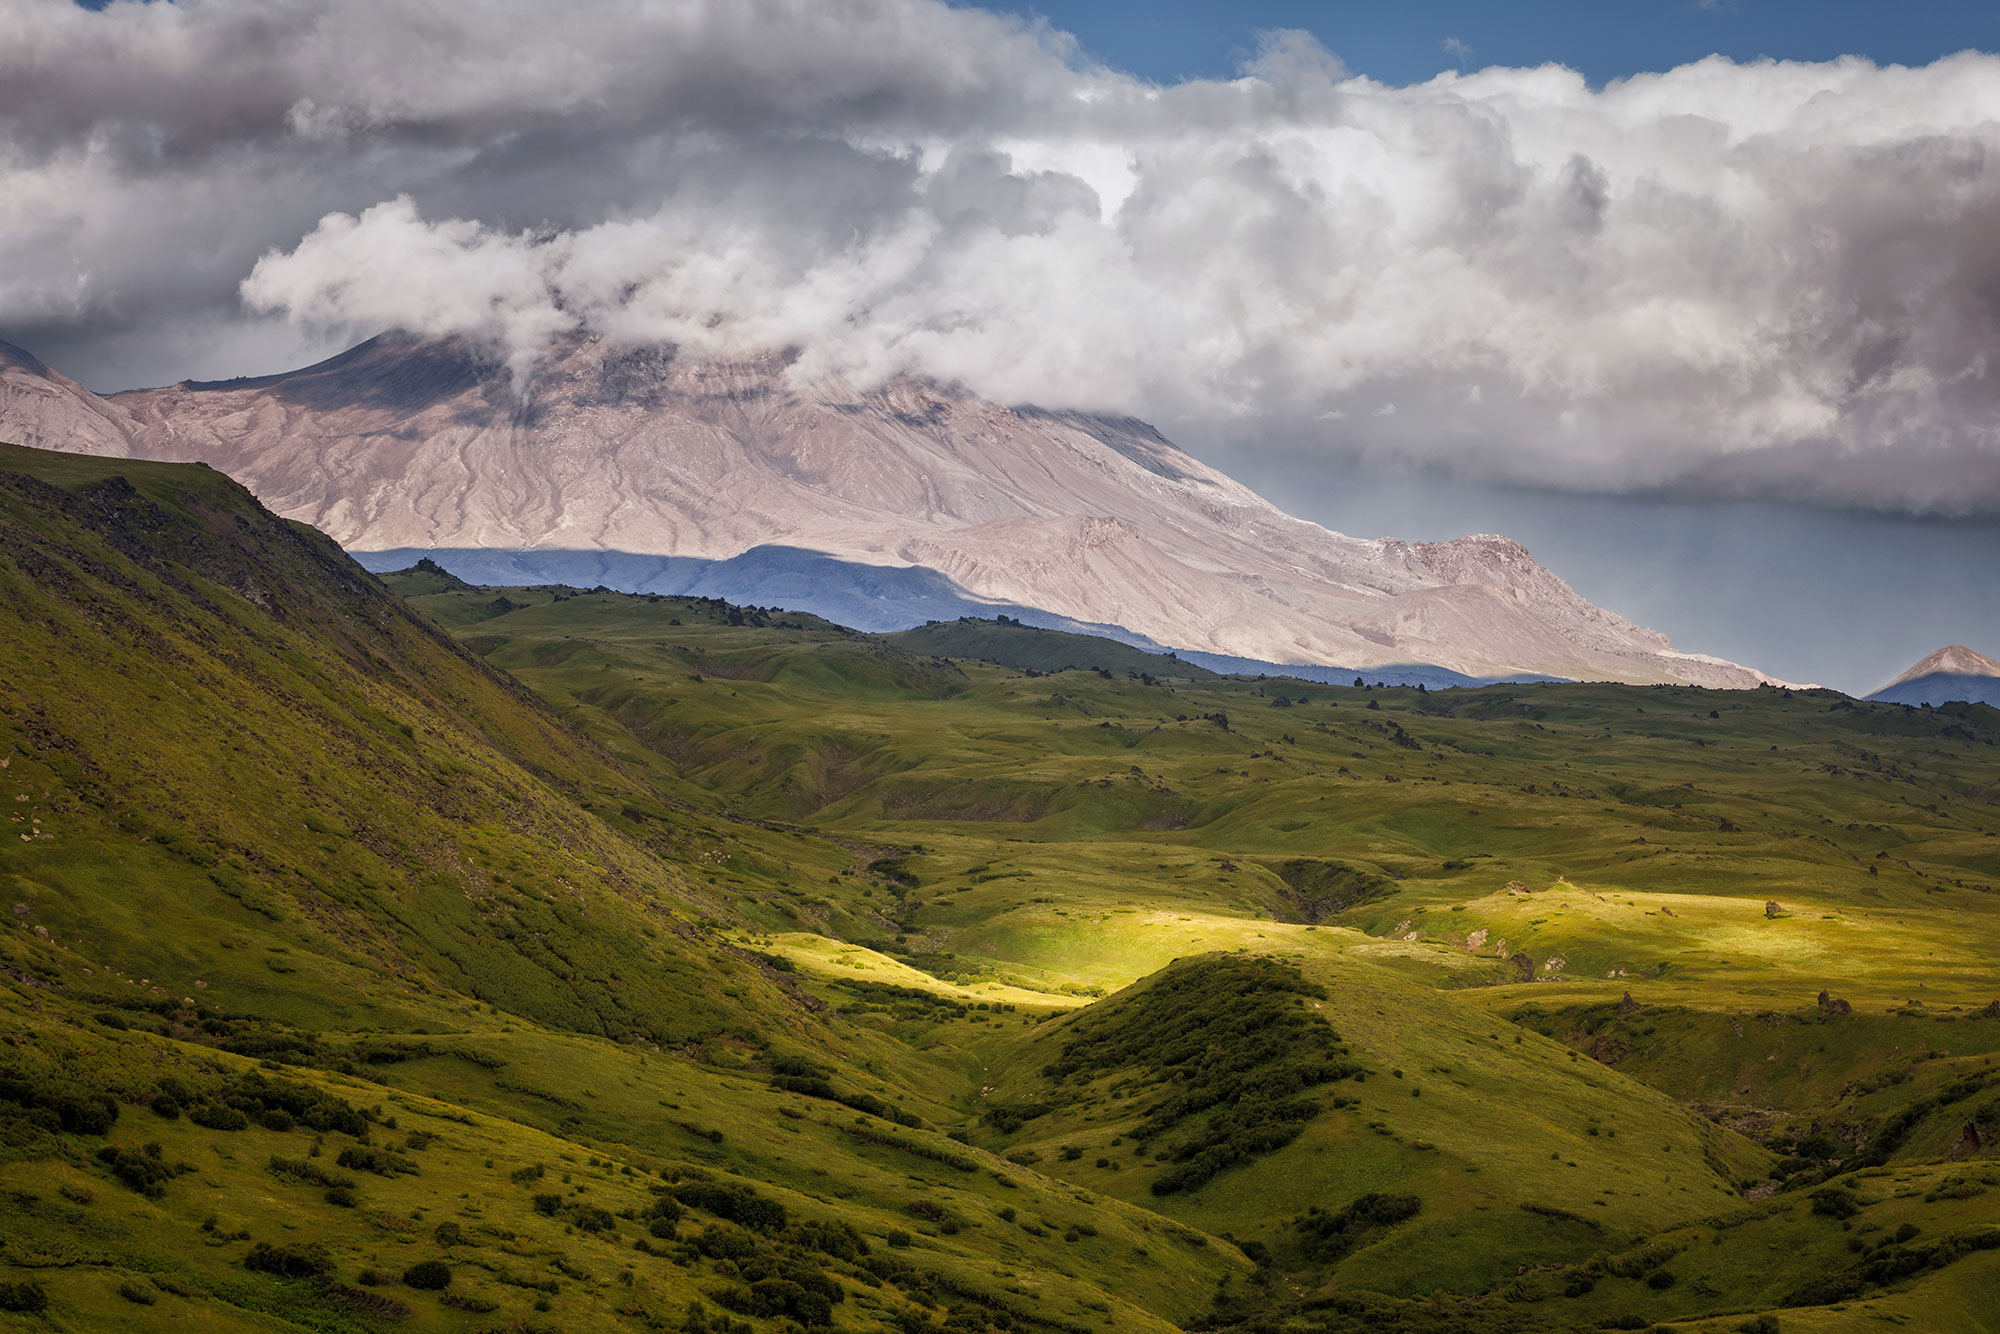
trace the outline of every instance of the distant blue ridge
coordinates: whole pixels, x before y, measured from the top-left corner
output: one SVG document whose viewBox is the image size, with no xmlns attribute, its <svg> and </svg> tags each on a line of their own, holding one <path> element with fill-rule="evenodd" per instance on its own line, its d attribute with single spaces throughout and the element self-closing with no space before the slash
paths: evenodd
<svg viewBox="0 0 2000 1334">
<path fill-rule="evenodd" d="M 1478 678 L 1421 662 L 1363 669 L 1313 664 L 1283 664 L 1171 647 L 1116 625 L 1083 622 L 1028 606 L 978 597 L 941 572 L 923 566 L 889 567 L 841 560 L 809 549 L 766 544 L 724 560 L 592 550 L 507 550 L 476 548 L 407 548 L 349 552 L 365 568 L 377 574 L 407 568 L 426 557 L 468 583 L 490 586 L 563 585 L 580 588 L 606 587 L 621 592 L 719 598 L 740 605 L 766 606 L 811 614 L 868 633 L 889 633 L 937 621 L 1008 616 L 1030 626 L 1102 637 L 1224 674 L 1279 676 L 1326 684 L 1349 685 L 1358 676 L 1371 683 L 1439 689 L 1511 682 L 1544 682 L 1564 679 L 1531 673 Z"/>
</svg>

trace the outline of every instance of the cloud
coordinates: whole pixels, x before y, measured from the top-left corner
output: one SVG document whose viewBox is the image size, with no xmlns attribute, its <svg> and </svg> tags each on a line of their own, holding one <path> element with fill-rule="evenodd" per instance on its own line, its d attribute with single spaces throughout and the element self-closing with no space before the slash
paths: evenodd
<svg viewBox="0 0 2000 1334">
<path fill-rule="evenodd" d="M 174 6 L 117 3 L 98 15 L 49 0 L 0 0 L 16 40 L 0 55 L 0 329 L 99 381 L 133 365 L 134 330 L 175 330 L 183 358 L 235 355 L 276 315 L 327 342 L 392 326 L 489 338 L 524 372 L 547 341 L 575 328 L 721 355 L 765 346 L 799 349 L 794 373 L 873 381 L 905 370 L 956 380 L 998 399 L 1144 414 L 1198 437 L 1446 468 L 1468 477 L 1577 490 L 1718 493 L 1914 511 L 2000 512 L 2000 58 L 1968 53 L 1922 68 L 1708 61 L 1595 89 L 1563 68 L 1454 72 L 1406 89 L 1354 77 L 1305 34 L 1273 33 L 1237 79 L 1154 86 L 1090 64 L 1049 27 L 925 0 L 600 0 L 552 14 L 531 0 L 205 0 Z M 276 368 L 202 365 L 208 375 Z"/>
<path fill-rule="evenodd" d="M 1440 49 L 1462 69 L 1472 60 L 1473 50 L 1470 44 L 1455 36 L 1447 36 L 1440 43 Z"/>
</svg>

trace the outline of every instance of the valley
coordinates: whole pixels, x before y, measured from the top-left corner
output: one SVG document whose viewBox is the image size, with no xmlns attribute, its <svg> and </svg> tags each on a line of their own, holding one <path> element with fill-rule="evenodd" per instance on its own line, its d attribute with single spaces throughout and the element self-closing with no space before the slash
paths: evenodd
<svg viewBox="0 0 2000 1334">
<path fill-rule="evenodd" d="M 20 1328 L 874 1330 L 1840 1330 L 2000 1328 L 2000 971 L 2000 712 L 1982 705 L 1903 706 L 1808 689 L 1519 683 L 1449 691 L 1222 675 L 1099 639 L 973 619 L 872 636 L 805 614 L 702 598 L 562 587 L 473 587 L 432 564 L 376 577 L 209 468 L 0 447 L 0 774 L 9 810 L 0 986 L 10 1032 L 0 1059 L 0 1326 Z"/>
</svg>

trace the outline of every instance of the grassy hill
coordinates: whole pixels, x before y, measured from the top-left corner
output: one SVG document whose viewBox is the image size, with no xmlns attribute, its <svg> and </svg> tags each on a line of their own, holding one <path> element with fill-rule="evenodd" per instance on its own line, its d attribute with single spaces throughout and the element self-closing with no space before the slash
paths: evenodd
<svg viewBox="0 0 2000 1334">
<path fill-rule="evenodd" d="M 1540 686 L 1429 693 L 976 661 L 981 644 L 874 638 L 789 612 L 566 588 L 477 589 L 425 568 L 377 580 L 208 469 L 0 450 L 0 780 L 16 837 L 1 843 L 0 1047 L 0 1327 L 288 1329 L 1404 1330 L 1733 1329 L 1996 1328 L 2000 1012 L 1993 968 L 1999 713 L 1857 705 L 1830 694 Z"/>
<path fill-rule="evenodd" d="M 807 975 L 929 977 L 1007 997 L 1089 995 L 1139 982 L 1178 959 L 1220 949 L 1294 960 L 1326 990 L 1334 1026 L 1374 1069 L 1426 1075 L 1419 1097 L 1316 1117 L 1293 1142 L 1188 1194 L 1154 1197 L 1110 1109 L 1086 1102 L 984 1143 L 1195 1225 L 1281 1249 L 1293 1212 L 1392 1188 L 1421 1163 L 1434 1182 L 1427 1209 L 1378 1244 L 1386 1269 L 1370 1271 L 1359 1246 L 1334 1278 L 1383 1292 L 1490 1291 L 1531 1252 L 1542 1262 L 1583 1241 L 1467 1224 L 1568 1210 L 1632 1237 L 1744 1205 L 1745 1180 L 1775 1170 L 1799 1192 L 1889 1134 L 1888 1158 L 1948 1157 L 1967 1125 L 1993 1123 L 1993 941 L 1998 714 L 1862 706 L 1833 693 L 1541 685 L 1429 693 L 1219 679 L 1173 682 L 958 662 L 961 678 L 926 678 L 837 628 L 787 629 L 603 592 L 525 607 L 483 625 L 474 645 L 612 744 L 640 744 L 676 779 L 750 816 L 909 847 L 880 877 L 839 877 L 822 896 L 822 924 L 746 894 L 734 906 Z M 1659 1299 L 1660 1312 L 1757 1306 L 1756 1263 L 1705 1298 Z M 1679 1148 L 1674 1170 L 1620 1187 L 1634 1134 Z M 1013 1048 L 984 1060 L 997 1099 L 1045 1061 Z M 894 930 L 829 930 L 856 893 L 884 907 Z M 1521 1111 L 1498 1133 L 1480 1110 L 1501 1103 Z M 846 663 L 828 687 L 800 667 Z M 1465 1058 L 1489 1042 L 1497 1051 L 1488 1070 Z"/>
<path fill-rule="evenodd" d="M 966 618 L 948 622 L 937 622 L 883 636 L 886 641 L 913 653 L 978 661 L 1044 673 L 1081 670 L 1192 680 L 1214 680 L 1218 674 L 1169 654 L 1150 653 L 1110 639 L 1025 625 L 1011 618 L 990 619 Z"/>
</svg>

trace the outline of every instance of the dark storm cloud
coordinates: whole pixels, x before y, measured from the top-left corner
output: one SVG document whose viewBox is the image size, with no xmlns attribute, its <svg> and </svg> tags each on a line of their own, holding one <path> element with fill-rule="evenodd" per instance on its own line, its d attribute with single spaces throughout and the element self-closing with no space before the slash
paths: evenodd
<svg viewBox="0 0 2000 1334">
<path fill-rule="evenodd" d="M 1240 439 L 1250 424 L 1275 447 L 1444 468 L 1469 477 L 1581 490 L 1714 493 L 1929 511 L 2000 512 L 2000 388 L 1992 362 L 2000 306 L 2000 60 L 1970 53 L 1921 69 L 1710 61 L 1593 90 L 1565 69 L 1491 70 L 1397 90 L 1352 77 L 1307 37 L 1278 34 L 1238 79 L 1158 87 L 1082 63 L 1060 33 L 926 0 L 596 1 L 556 9 L 526 0 L 122 3 L 92 15 L 59 0 L 0 0 L 0 289 L 0 327 L 97 384 L 166 368 L 154 330 L 174 339 L 175 374 L 269 370 L 311 344 L 394 325 L 492 338 L 519 367 L 568 328 L 717 352 L 780 344 L 804 349 L 796 372 L 873 379 L 908 370 L 957 379 L 1000 399 L 1133 412 Z"/>
</svg>

